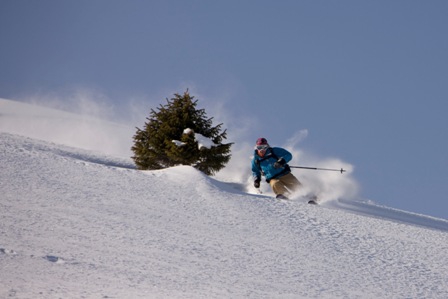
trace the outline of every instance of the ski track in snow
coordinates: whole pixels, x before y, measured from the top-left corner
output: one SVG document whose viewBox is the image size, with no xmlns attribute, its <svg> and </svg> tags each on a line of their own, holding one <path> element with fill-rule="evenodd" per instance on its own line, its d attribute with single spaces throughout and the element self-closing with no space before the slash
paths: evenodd
<svg viewBox="0 0 448 299">
<path fill-rule="evenodd" d="M 157 171 L 136 171 L 129 161 L 0 132 L 0 205 L 1 211 L 0 234 L 0 298 L 448 298 L 448 238 L 447 221 L 377 206 L 372 203 L 339 201 L 325 203 L 321 206 L 307 205 L 303 200 L 281 201 L 261 195 L 246 194 L 186 166 Z"/>
</svg>

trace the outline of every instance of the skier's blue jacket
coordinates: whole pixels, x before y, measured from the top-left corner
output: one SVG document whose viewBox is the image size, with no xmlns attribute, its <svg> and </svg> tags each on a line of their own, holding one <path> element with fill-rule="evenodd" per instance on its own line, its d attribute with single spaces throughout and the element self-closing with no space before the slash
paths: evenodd
<svg viewBox="0 0 448 299">
<path fill-rule="evenodd" d="M 283 165 L 283 167 L 277 168 L 274 167 L 274 163 L 278 161 L 281 158 L 283 158 L 287 164 L 292 158 L 292 154 L 288 151 L 282 148 L 274 147 L 272 148 L 268 148 L 264 156 L 262 157 L 258 155 L 257 150 L 255 150 L 254 155 L 252 162 L 252 167 L 253 177 L 261 179 L 262 174 L 265 178 L 268 183 L 271 179 L 280 177 L 291 172 L 290 167 L 286 164 Z"/>
</svg>

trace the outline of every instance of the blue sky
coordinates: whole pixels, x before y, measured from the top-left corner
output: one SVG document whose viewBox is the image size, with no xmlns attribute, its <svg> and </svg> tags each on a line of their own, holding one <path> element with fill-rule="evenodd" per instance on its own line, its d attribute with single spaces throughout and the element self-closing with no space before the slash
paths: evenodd
<svg viewBox="0 0 448 299">
<path fill-rule="evenodd" d="M 448 1 L 162 1 L 110 0 L 48 1 L 0 0 L 0 98 L 23 100 L 35 96 L 57 95 L 61 99 L 72 96 L 78 90 L 92 90 L 120 111 L 134 99 L 147 100 L 149 111 L 175 92 L 182 93 L 187 87 L 199 99 L 199 103 L 212 111 L 218 107 L 233 118 L 232 123 L 224 123 L 224 129 L 244 131 L 245 141 L 253 143 L 260 136 L 266 137 L 272 145 L 280 145 L 299 131 L 306 129 L 309 135 L 298 146 L 319 157 L 335 157 L 355 166 L 354 176 L 359 183 L 362 197 L 396 208 L 448 218 Z"/>
</svg>

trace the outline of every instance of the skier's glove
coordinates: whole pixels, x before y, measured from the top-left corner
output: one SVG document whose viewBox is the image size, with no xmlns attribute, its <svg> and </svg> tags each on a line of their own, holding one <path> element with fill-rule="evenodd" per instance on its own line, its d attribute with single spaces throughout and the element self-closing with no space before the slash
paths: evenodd
<svg viewBox="0 0 448 299">
<path fill-rule="evenodd" d="M 260 187 L 260 183 L 261 179 L 262 178 L 258 177 L 254 180 L 254 186 L 255 188 L 259 188 Z"/>
<path fill-rule="evenodd" d="M 277 169 L 283 167 L 286 163 L 285 159 L 283 158 L 279 158 L 281 159 L 277 159 L 279 160 L 275 162 L 273 166 Z"/>
</svg>

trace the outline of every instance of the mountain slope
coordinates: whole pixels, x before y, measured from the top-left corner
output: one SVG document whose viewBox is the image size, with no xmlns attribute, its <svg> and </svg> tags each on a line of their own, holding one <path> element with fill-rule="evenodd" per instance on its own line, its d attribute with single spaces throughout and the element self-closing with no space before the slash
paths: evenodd
<svg viewBox="0 0 448 299">
<path fill-rule="evenodd" d="M 448 235 L 446 230 L 435 230 L 361 215 L 335 207 L 310 206 L 299 200 L 286 202 L 259 195 L 246 194 L 205 176 L 191 167 L 179 167 L 158 171 L 136 171 L 129 161 L 0 132 L 0 191 L 1 195 L 0 284 L 0 297 L 31 298 L 425 298 L 448 298 Z"/>
<path fill-rule="evenodd" d="M 84 149 L 93 150 L 116 156 L 127 157 L 131 156 L 132 137 L 135 132 L 135 128 L 86 115 L 71 113 L 38 105 L 34 105 L 0 98 L 0 131 L 48 141 Z"/>
</svg>

